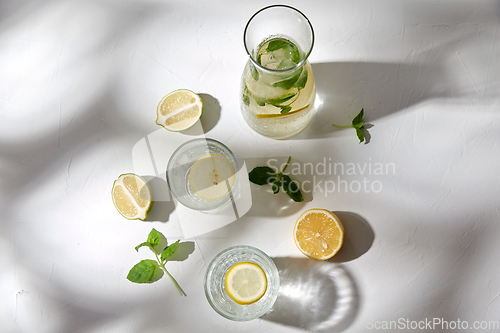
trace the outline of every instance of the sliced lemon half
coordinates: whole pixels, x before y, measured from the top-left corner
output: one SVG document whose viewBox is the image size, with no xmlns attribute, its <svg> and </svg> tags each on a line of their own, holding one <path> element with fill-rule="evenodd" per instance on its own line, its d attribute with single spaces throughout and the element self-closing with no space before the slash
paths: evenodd
<svg viewBox="0 0 500 333">
<path fill-rule="evenodd" d="M 207 154 L 198 159 L 191 168 L 189 178 L 190 185 L 196 194 L 203 198 L 210 200 L 218 199 L 229 193 L 235 182 L 235 167 L 227 158 L 219 154 Z"/>
<path fill-rule="evenodd" d="M 189 128 L 195 124 L 202 115 L 203 103 L 200 96 L 189 90 L 185 89 L 179 89 L 181 90 L 176 90 L 166 95 L 159 103 L 157 110 L 157 116 L 156 123 L 170 131 L 181 131 Z"/>
<path fill-rule="evenodd" d="M 297 220 L 294 229 L 294 237 L 295 243 L 301 252 L 305 255 L 316 260 L 326 260 L 334 256 L 340 249 L 343 243 L 344 233 L 344 229 L 342 224 L 336 215 L 329 211 L 324 209 L 311 209 L 304 212 Z"/>
<path fill-rule="evenodd" d="M 118 179 L 114 182 L 112 190 L 112 198 L 115 206 L 121 215 L 128 219 L 139 219 L 144 220 L 152 206 L 152 195 L 149 187 L 145 180 L 141 177 L 132 173 L 121 174 Z"/>
<path fill-rule="evenodd" d="M 267 290 L 267 278 L 262 268 L 258 265 L 252 262 L 241 262 L 232 266 L 225 275 L 225 288 L 228 295 L 232 299 L 238 304 L 245 305 L 254 303 L 261 299 Z"/>
</svg>

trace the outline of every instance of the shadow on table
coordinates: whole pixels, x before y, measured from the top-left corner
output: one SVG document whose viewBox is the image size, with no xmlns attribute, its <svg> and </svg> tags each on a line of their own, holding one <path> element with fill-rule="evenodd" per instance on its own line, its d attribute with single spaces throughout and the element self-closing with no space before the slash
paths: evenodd
<svg viewBox="0 0 500 333">
<path fill-rule="evenodd" d="M 348 262 L 358 258 L 369 250 L 373 243 L 375 236 L 374 231 L 366 220 L 357 214 L 349 212 L 336 211 L 332 212 L 339 218 L 343 225 L 344 229 L 344 239 L 342 247 L 336 255 L 327 261 L 333 263 L 337 263 Z"/>
<path fill-rule="evenodd" d="M 198 136 L 206 134 L 210 132 L 216 125 L 220 118 L 221 108 L 219 103 L 217 99 L 210 95 L 204 93 L 200 93 L 199 96 L 201 97 L 203 104 L 203 110 L 202 115 L 198 123 L 194 126 L 188 129 L 181 132 L 182 134 L 190 136 Z"/>
<path fill-rule="evenodd" d="M 316 332 L 342 332 L 352 324 L 359 310 L 359 294 L 354 279 L 341 264 L 315 261 L 307 258 L 273 258 L 280 275 L 280 292 L 272 309 L 260 318 L 266 320 Z"/>
<path fill-rule="evenodd" d="M 146 181 L 154 195 L 153 198 L 153 205 L 145 220 L 145 221 L 152 222 L 157 221 L 164 222 L 168 222 L 170 216 L 175 209 L 175 204 L 171 198 L 165 178 L 155 177 L 145 177 Z"/>
</svg>

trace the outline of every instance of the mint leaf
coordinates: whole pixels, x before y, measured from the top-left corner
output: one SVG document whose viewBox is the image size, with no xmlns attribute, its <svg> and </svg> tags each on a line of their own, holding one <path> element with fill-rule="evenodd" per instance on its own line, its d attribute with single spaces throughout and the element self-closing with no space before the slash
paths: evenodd
<svg viewBox="0 0 500 333">
<path fill-rule="evenodd" d="M 141 261 L 132 268 L 127 275 L 127 279 L 132 282 L 137 283 L 149 283 L 153 282 L 157 278 L 160 273 L 159 266 L 154 260 L 147 259 Z"/>
<path fill-rule="evenodd" d="M 363 125 L 362 120 L 362 119 L 364 115 L 364 109 L 361 109 L 361 110 L 358 114 L 352 121 L 352 126 L 356 128 L 360 128 L 358 127 L 356 127 L 360 124 Z"/>
<path fill-rule="evenodd" d="M 287 79 L 281 81 L 275 82 L 276 83 L 272 84 L 272 87 L 279 87 L 285 89 L 283 90 L 288 90 L 293 87 L 300 77 L 301 74 L 303 70 L 303 68 L 300 68 L 293 76 Z"/>
<path fill-rule="evenodd" d="M 277 175 L 272 168 L 265 166 L 259 167 L 255 167 L 249 174 L 250 181 L 258 185 L 272 184 L 272 190 L 274 194 L 279 193 L 281 187 L 283 187 L 284 191 L 288 194 L 290 198 L 296 202 L 300 202 L 304 200 L 301 192 L 296 182 L 291 179 L 288 175 L 284 175 L 283 173 L 286 169 L 290 161 L 291 157 L 289 156 L 287 161 L 280 172 Z"/>
<path fill-rule="evenodd" d="M 171 280 L 174 284 L 181 296 L 185 296 L 186 295 L 177 282 L 167 270 L 165 266 L 164 261 L 174 253 L 179 246 L 180 239 L 164 249 L 161 255 L 161 261 L 154 247 L 160 243 L 161 237 L 165 237 L 160 232 L 153 228 L 148 235 L 148 240 L 142 243 L 135 248 L 137 252 L 140 247 L 147 246 L 155 253 L 156 261 L 148 259 L 141 261 L 132 268 L 127 275 L 127 279 L 135 283 L 149 283 L 154 282 L 160 278 L 162 273 L 163 272 L 168 275 Z"/>
<path fill-rule="evenodd" d="M 180 240 L 177 240 L 177 241 L 164 249 L 161 255 L 161 260 L 164 261 L 166 260 L 173 255 L 174 252 L 178 249 Z"/>
<path fill-rule="evenodd" d="M 360 143 L 364 141 L 365 139 L 364 131 L 362 125 L 360 128 L 356 128 L 356 132 L 359 140 L 360 140 Z"/>
<path fill-rule="evenodd" d="M 288 93 L 284 95 L 277 98 L 272 99 L 268 99 L 266 103 L 271 104 L 275 106 L 278 104 L 281 104 L 289 100 L 295 96 L 297 94 L 295 93 Z"/>
<path fill-rule="evenodd" d="M 260 106 L 265 106 L 266 102 L 266 100 L 265 99 L 255 98 L 256 103 Z"/>
<path fill-rule="evenodd" d="M 365 141 L 364 126 L 364 124 L 362 120 L 364 115 L 364 109 L 361 109 L 361 110 L 358 114 L 352 121 L 352 125 L 350 126 L 344 126 L 333 124 L 331 124 L 335 127 L 344 128 L 354 128 L 356 131 L 357 136 L 360 141 L 360 143 L 364 141 Z"/>
<path fill-rule="evenodd" d="M 152 243 L 148 242 L 144 242 L 139 245 L 135 247 L 135 249 L 138 253 L 139 248 L 144 247 L 142 246 L 147 246 L 151 248 L 152 250 L 154 247 L 154 245 Z"/>
<path fill-rule="evenodd" d="M 301 75 L 300 77 L 294 85 L 294 87 L 298 88 L 299 90 L 304 88 L 307 82 L 308 76 L 308 71 L 306 70 L 304 70 Z"/>
<path fill-rule="evenodd" d="M 260 80 L 259 79 L 259 73 L 255 67 L 251 62 L 249 65 L 249 70 L 250 68 L 252 78 L 256 81 Z"/>
<path fill-rule="evenodd" d="M 301 202 L 304 200 L 301 192 L 296 182 L 291 179 L 288 175 L 282 175 L 282 185 L 284 190 L 294 202 Z"/>
<path fill-rule="evenodd" d="M 266 51 L 270 52 L 275 51 L 289 45 L 291 45 L 290 42 L 287 41 L 282 39 L 278 39 L 270 41 L 267 47 Z"/>
<path fill-rule="evenodd" d="M 263 185 L 268 184 L 274 182 L 276 178 L 276 174 L 272 168 L 266 166 L 262 166 L 260 167 L 255 167 L 249 174 L 249 180 L 253 183 L 259 185 Z"/>
<path fill-rule="evenodd" d="M 149 234 L 147 240 L 151 245 L 153 247 L 157 246 L 159 244 L 160 240 L 160 234 L 157 230 L 153 228 Z"/>
<path fill-rule="evenodd" d="M 291 111 L 292 107 L 291 109 L 291 106 L 287 105 L 285 106 L 279 106 L 281 109 L 280 113 L 283 114 L 285 114 Z"/>
<path fill-rule="evenodd" d="M 243 103 L 247 106 L 249 106 L 250 102 L 250 100 L 248 96 L 247 95 L 243 95 Z"/>
</svg>

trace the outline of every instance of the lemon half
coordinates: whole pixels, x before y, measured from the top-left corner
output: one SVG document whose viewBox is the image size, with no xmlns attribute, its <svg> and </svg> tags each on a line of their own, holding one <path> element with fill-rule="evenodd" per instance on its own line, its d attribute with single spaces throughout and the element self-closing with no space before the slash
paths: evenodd
<svg viewBox="0 0 500 333">
<path fill-rule="evenodd" d="M 225 288 L 228 295 L 238 304 L 245 305 L 254 303 L 261 299 L 267 290 L 267 279 L 264 271 L 260 266 L 252 262 L 241 262 L 232 266 L 225 275 Z"/>
<path fill-rule="evenodd" d="M 150 188 L 144 179 L 137 175 L 130 173 L 120 175 L 118 179 L 114 182 L 112 190 L 112 198 L 115 206 L 121 215 L 128 219 L 139 219 L 144 220 L 152 206 L 152 196 Z"/>
<path fill-rule="evenodd" d="M 297 220 L 294 229 L 294 237 L 295 243 L 301 252 L 305 255 L 316 260 L 326 260 L 334 256 L 340 249 L 343 243 L 344 233 L 344 229 L 342 224 L 336 215 L 329 211 L 324 209 L 311 209 L 304 212 Z"/>
<path fill-rule="evenodd" d="M 202 115 L 203 103 L 200 96 L 189 90 L 185 89 L 179 89 L 181 90 L 176 90 L 166 95 L 159 103 L 157 110 L 157 116 L 156 123 L 170 131 L 181 131 L 189 128 L 195 124 Z"/>
</svg>

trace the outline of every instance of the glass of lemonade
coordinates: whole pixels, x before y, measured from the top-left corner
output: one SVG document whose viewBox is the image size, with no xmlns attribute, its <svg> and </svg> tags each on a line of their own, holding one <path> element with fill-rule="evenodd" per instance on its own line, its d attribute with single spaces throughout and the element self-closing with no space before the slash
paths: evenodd
<svg viewBox="0 0 500 333">
<path fill-rule="evenodd" d="M 311 120 L 314 112 L 313 106 L 316 94 L 316 88 L 313 72 L 308 59 L 314 45 L 314 32 L 310 21 L 299 11 L 292 7 L 284 5 L 273 5 L 262 9 L 253 15 L 247 23 L 244 33 L 244 43 L 249 59 L 243 71 L 241 82 L 241 111 L 246 122 L 255 131 L 267 137 L 277 139 L 285 139 L 298 133 L 306 127 Z"/>
<path fill-rule="evenodd" d="M 209 138 L 202 138 L 188 141 L 178 147 L 171 156 L 167 166 L 166 176 L 169 189 L 173 197 L 180 203 L 186 207 L 191 209 L 203 211 L 210 211 L 223 206 L 230 201 L 234 185 L 236 181 L 237 161 L 230 149 L 220 142 Z"/>
<path fill-rule="evenodd" d="M 215 256 L 208 266 L 205 275 L 204 287 L 206 296 L 208 301 L 214 310 L 222 316 L 231 320 L 238 321 L 246 321 L 258 318 L 269 311 L 278 297 L 280 282 L 278 270 L 274 262 L 270 257 L 260 250 L 252 246 L 238 245 L 226 249 Z M 226 290 L 225 279 L 226 275 L 231 268 L 235 265 L 248 262 L 256 264 L 264 271 L 267 282 L 267 288 L 264 295 L 257 301 L 253 303 L 243 305 L 236 302 L 229 296 Z"/>
</svg>

